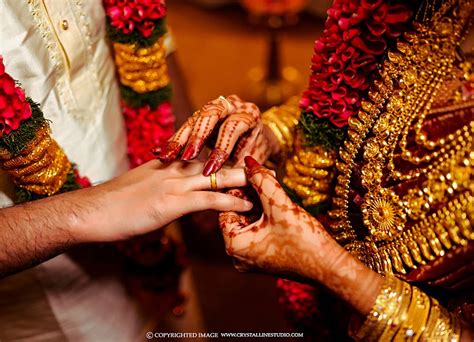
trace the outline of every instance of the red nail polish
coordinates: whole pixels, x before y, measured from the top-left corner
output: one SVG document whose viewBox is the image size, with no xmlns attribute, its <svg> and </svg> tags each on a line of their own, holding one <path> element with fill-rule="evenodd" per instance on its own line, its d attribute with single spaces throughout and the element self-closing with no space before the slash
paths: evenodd
<svg viewBox="0 0 474 342">
<path fill-rule="evenodd" d="M 246 156 L 244 159 L 245 163 L 248 168 L 252 168 L 257 167 L 262 165 L 256 161 L 252 156 Z"/>
<path fill-rule="evenodd" d="M 209 176 L 210 174 L 215 172 L 219 170 L 224 164 L 229 157 L 229 154 L 225 151 L 218 148 L 217 148 L 212 151 L 204 168 L 203 173 L 204 176 Z"/>
<path fill-rule="evenodd" d="M 196 157 L 195 155 L 197 151 L 197 146 L 194 144 L 190 144 L 185 150 L 182 155 L 181 158 L 183 160 L 187 161 L 192 159 Z"/>
<path fill-rule="evenodd" d="M 173 142 L 168 142 L 162 149 L 160 153 L 157 158 L 164 162 L 169 162 L 175 159 L 182 148 L 180 144 L 172 141 Z"/>
<path fill-rule="evenodd" d="M 217 171 L 219 165 L 218 164 L 215 160 L 209 160 L 206 164 L 203 171 L 203 175 L 207 177 L 208 176 L 213 173 Z"/>
</svg>

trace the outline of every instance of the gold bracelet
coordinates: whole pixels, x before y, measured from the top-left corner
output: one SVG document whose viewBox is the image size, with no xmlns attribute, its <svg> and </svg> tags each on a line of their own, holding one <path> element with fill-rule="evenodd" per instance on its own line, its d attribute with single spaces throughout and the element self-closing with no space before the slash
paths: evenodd
<svg viewBox="0 0 474 342">
<path fill-rule="evenodd" d="M 388 323 L 383 332 L 380 338 L 381 341 L 387 341 L 391 340 L 393 336 L 397 333 L 406 317 L 406 313 L 410 304 L 412 293 L 411 288 L 409 284 L 404 282 L 400 282 L 402 287 L 400 295 L 394 303 L 398 304 L 398 309 L 396 313 L 387 323 Z"/>
<path fill-rule="evenodd" d="M 432 299 L 432 308 L 428 322 L 420 340 L 423 341 L 435 341 L 456 342 L 460 341 L 461 331 L 461 327 L 459 319 L 453 314 L 449 312 L 444 308 L 434 299 Z"/>
<path fill-rule="evenodd" d="M 461 325 L 459 319 L 440 305 L 436 299 L 431 298 L 419 289 L 392 276 L 386 276 L 381 291 L 377 297 L 374 306 L 364 322 L 355 335 L 358 340 L 375 341 L 436 341 L 459 342 L 461 334 Z"/>
<path fill-rule="evenodd" d="M 289 99 L 286 103 L 278 107 L 273 107 L 266 111 L 262 115 L 262 122 L 270 128 L 277 138 L 280 144 L 281 149 L 284 154 L 286 154 L 292 150 L 294 138 L 294 128 L 298 123 L 300 112 L 298 105 L 298 97 L 294 97 Z"/>
<path fill-rule="evenodd" d="M 412 287 L 412 296 L 411 300 L 410 305 L 406 313 L 406 318 L 402 324 L 401 328 L 398 330 L 393 339 L 395 341 L 403 341 L 410 340 L 417 341 L 420 337 L 425 327 L 426 322 L 427 322 L 430 309 L 430 301 L 428 296 L 416 287 Z"/>
<path fill-rule="evenodd" d="M 401 302 L 403 283 L 393 276 L 385 276 L 385 278 L 380 292 L 375 301 L 373 308 L 367 316 L 366 319 L 356 334 L 356 338 L 359 340 L 378 341 L 389 321 L 394 316 L 398 309 L 397 305 L 390 305 L 390 303 L 397 302 L 395 303 Z"/>
</svg>

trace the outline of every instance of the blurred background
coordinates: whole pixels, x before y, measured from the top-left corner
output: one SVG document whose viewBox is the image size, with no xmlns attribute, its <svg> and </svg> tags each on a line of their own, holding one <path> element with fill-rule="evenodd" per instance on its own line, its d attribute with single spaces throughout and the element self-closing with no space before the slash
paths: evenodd
<svg viewBox="0 0 474 342">
<path fill-rule="evenodd" d="M 281 1 L 261 0 L 168 0 L 168 23 L 171 28 L 177 49 L 176 56 L 183 73 L 193 107 L 197 109 L 210 100 L 222 95 L 236 94 L 260 105 L 262 110 L 272 105 L 283 102 L 289 96 L 298 94 L 306 87 L 314 41 L 321 35 L 326 11 L 330 4 L 329 0 L 285 0 Z M 290 328 L 284 318 L 284 310 L 278 303 L 278 297 L 275 285 L 276 279 L 270 276 L 254 274 L 240 274 L 233 268 L 231 259 L 225 254 L 224 243 L 216 226 L 217 216 L 211 213 L 185 218 L 181 224 L 190 262 L 190 270 L 194 283 L 201 317 L 201 323 L 207 331 L 289 332 Z M 283 6 L 272 7 L 272 3 L 278 3 Z M 184 326 L 181 331 L 188 331 Z"/>
</svg>

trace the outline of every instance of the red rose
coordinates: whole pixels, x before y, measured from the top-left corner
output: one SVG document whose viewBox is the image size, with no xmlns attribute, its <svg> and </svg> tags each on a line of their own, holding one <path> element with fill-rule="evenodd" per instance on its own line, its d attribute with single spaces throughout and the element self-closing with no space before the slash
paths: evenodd
<svg viewBox="0 0 474 342">
<path fill-rule="evenodd" d="M 149 37 L 152 33 L 155 27 L 154 19 L 155 20 L 162 18 L 166 15 L 166 6 L 164 0 L 103 0 L 105 11 L 109 19 L 111 25 L 125 34 L 128 34 L 132 32 L 136 29 L 145 37 Z"/>
<path fill-rule="evenodd" d="M 5 134 L 8 134 L 14 130 L 18 129 L 22 121 L 28 119 L 32 113 L 30 104 L 26 100 L 24 92 L 19 86 L 16 86 L 14 79 L 5 72 L 5 67 L 3 63 L 3 57 L 0 55 L 0 138 Z"/>
<path fill-rule="evenodd" d="M 386 51 L 389 41 L 399 36 L 405 23 L 410 19 L 411 14 L 407 7 L 400 5 L 391 5 L 385 0 L 335 0 L 329 11 L 322 37 L 315 42 L 311 68 L 312 72 L 308 88 L 304 93 L 299 105 L 303 110 L 313 112 L 318 118 L 327 118 L 338 127 L 346 126 L 349 118 L 357 114 L 360 106 L 360 99 L 364 96 L 381 55 Z"/>
<path fill-rule="evenodd" d="M 76 169 L 74 169 L 74 174 L 76 183 L 79 184 L 81 188 L 86 188 L 91 186 L 92 185 L 88 177 L 85 176 L 83 177 L 80 175 L 78 170 Z"/>
<path fill-rule="evenodd" d="M 135 167 L 154 158 L 151 150 L 165 143 L 170 138 L 174 131 L 174 116 L 169 102 L 163 102 L 157 108 L 153 110 L 147 105 L 137 108 L 130 107 L 123 103 L 122 105 L 124 114 L 127 131 L 128 151 L 131 166 Z"/>
</svg>

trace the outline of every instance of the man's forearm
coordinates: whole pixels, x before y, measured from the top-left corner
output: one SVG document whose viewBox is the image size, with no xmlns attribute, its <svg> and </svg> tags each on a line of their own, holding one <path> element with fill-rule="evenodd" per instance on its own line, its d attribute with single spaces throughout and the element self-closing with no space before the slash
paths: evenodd
<svg viewBox="0 0 474 342">
<path fill-rule="evenodd" d="M 96 189 L 85 189 L 7 208 L 0 210 L 0 221 L 1 225 L 0 236 L 0 278 L 35 265 L 59 254 L 72 245 L 82 242 L 81 235 L 75 233 L 80 231 L 82 223 L 87 221 L 89 216 L 92 220 L 93 212 L 96 212 L 98 203 L 92 203 L 88 193 Z"/>
</svg>

